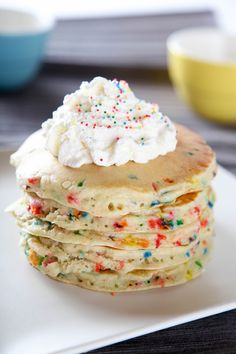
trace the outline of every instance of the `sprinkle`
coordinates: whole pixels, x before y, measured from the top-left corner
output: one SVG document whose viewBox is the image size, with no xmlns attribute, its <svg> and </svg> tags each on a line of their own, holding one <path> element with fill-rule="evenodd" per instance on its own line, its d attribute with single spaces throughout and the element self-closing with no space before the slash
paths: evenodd
<svg viewBox="0 0 236 354">
<path fill-rule="evenodd" d="M 137 243 L 139 244 L 137 245 L 143 248 L 147 248 L 149 245 L 149 241 L 145 239 L 138 239 Z"/>
<path fill-rule="evenodd" d="M 137 244 L 137 239 L 135 238 L 131 235 L 127 235 L 126 237 L 121 239 L 121 243 L 127 245 L 132 246 L 136 246 Z"/>
<path fill-rule="evenodd" d="M 180 226 L 178 225 L 183 225 L 184 223 L 183 219 L 178 219 L 176 222 L 177 225 Z"/>
<path fill-rule="evenodd" d="M 95 266 L 95 270 L 96 272 L 100 272 L 103 268 L 103 267 L 102 263 L 96 263 Z"/>
<path fill-rule="evenodd" d="M 208 224 L 208 219 L 204 219 L 200 221 L 201 227 L 203 227 L 203 228 L 207 226 Z"/>
<path fill-rule="evenodd" d="M 189 251 L 188 251 L 185 253 L 186 257 L 190 257 L 191 255 Z"/>
<path fill-rule="evenodd" d="M 170 211 L 168 215 L 168 217 L 170 220 L 174 219 L 174 212 L 172 211 Z"/>
<path fill-rule="evenodd" d="M 208 206 L 209 208 L 213 208 L 214 204 L 210 201 L 208 201 Z"/>
<path fill-rule="evenodd" d="M 197 260 L 196 262 L 195 260 L 195 264 L 200 268 L 204 267 L 203 266 L 201 262 L 202 261 Z"/>
<path fill-rule="evenodd" d="M 45 267 L 45 268 L 50 264 L 58 261 L 57 257 L 53 256 L 46 256 L 43 262 L 42 263 L 43 267 Z"/>
<path fill-rule="evenodd" d="M 80 251 L 79 254 L 79 258 L 81 258 L 79 259 L 84 258 L 85 254 L 83 251 Z"/>
<path fill-rule="evenodd" d="M 81 217 L 85 218 L 86 217 L 90 214 L 89 213 L 84 211 L 81 213 Z"/>
<path fill-rule="evenodd" d="M 178 239 L 177 241 L 174 242 L 174 245 L 178 247 L 183 245 L 181 243 Z"/>
<path fill-rule="evenodd" d="M 85 179 L 83 180 L 78 182 L 77 185 L 78 187 L 82 187 L 84 184 Z"/>
<path fill-rule="evenodd" d="M 42 213 L 42 207 L 43 209 L 42 203 L 41 205 L 38 201 L 34 201 L 34 202 L 30 204 L 27 208 L 27 209 L 31 214 L 36 216 L 37 215 L 43 214 Z"/>
<path fill-rule="evenodd" d="M 137 238 L 132 236 L 134 235 L 129 235 L 124 238 L 121 239 L 121 243 L 126 245 L 144 248 L 147 248 L 149 245 L 149 241 L 145 239 L 143 239 Z"/>
<path fill-rule="evenodd" d="M 30 248 L 29 247 L 28 242 L 26 242 L 24 250 L 25 255 L 28 257 L 29 256 L 29 252 Z"/>
<path fill-rule="evenodd" d="M 39 257 L 38 263 L 38 267 L 39 265 L 41 267 L 44 260 L 44 257 Z"/>
<path fill-rule="evenodd" d="M 152 201 L 150 205 L 151 207 L 156 206 L 160 204 L 160 201 L 156 200 Z"/>
<path fill-rule="evenodd" d="M 41 219 L 37 218 L 34 222 L 33 224 L 36 225 L 42 225 L 43 223 L 43 221 Z"/>
<path fill-rule="evenodd" d="M 78 204 L 78 200 L 76 196 L 75 195 L 71 193 L 71 194 L 68 195 L 67 198 L 68 203 L 73 204 Z"/>
<path fill-rule="evenodd" d="M 165 285 L 165 280 L 164 279 L 160 279 L 158 283 L 159 283 L 159 284 L 162 289 Z"/>
<path fill-rule="evenodd" d="M 166 240 L 166 236 L 162 234 L 158 233 L 157 235 L 156 244 L 156 248 L 159 248 L 160 245 L 162 240 Z"/>
<path fill-rule="evenodd" d="M 197 213 L 199 216 L 200 212 L 200 207 L 196 206 L 195 208 L 194 206 L 194 213 Z"/>
<path fill-rule="evenodd" d="M 162 228 L 163 228 L 163 219 L 159 218 L 155 218 L 157 219 L 149 219 L 148 222 L 149 227 L 152 229 L 159 228 L 157 229 Z"/>
<path fill-rule="evenodd" d="M 113 225 L 114 228 L 117 229 L 123 229 L 128 226 L 128 224 L 126 220 L 123 220 L 119 222 L 115 222 Z"/>
<path fill-rule="evenodd" d="M 33 178 L 28 178 L 27 183 L 32 185 L 36 185 L 40 183 L 40 178 L 38 177 L 31 177 Z"/>
<path fill-rule="evenodd" d="M 204 248 L 203 251 L 203 255 L 206 255 L 208 252 L 208 248 Z"/>
<path fill-rule="evenodd" d="M 32 266 L 36 267 L 38 265 L 38 261 L 39 259 L 36 253 L 36 252 L 31 249 L 30 248 L 28 255 L 29 253 L 29 261 L 32 265 Z"/>
<path fill-rule="evenodd" d="M 186 279 L 188 280 L 192 280 L 193 274 L 192 276 L 192 272 L 189 268 L 189 270 L 187 270 L 186 275 Z"/>
<path fill-rule="evenodd" d="M 152 252 L 148 251 L 145 251 L 143 255 L 145 259 L 146 259 L 152 256 Z"/>
<path fill-rule="evenodd" d="M 76 209 L 69 209 L 72 210 L 73 216 L 76 218 L 80 218 L 80 217 L 82 213 L 82 212 Z"/>
</svg>

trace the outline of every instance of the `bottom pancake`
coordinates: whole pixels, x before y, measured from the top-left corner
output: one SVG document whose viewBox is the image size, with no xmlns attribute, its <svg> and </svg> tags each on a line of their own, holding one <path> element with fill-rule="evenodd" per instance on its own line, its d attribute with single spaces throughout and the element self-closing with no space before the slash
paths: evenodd
<svg viewBox="0 0 236 354">
<path fill-rule="evenodd" d="M 138 269 L 125 273 L 118 271 L 112 271 L 108 269 L 103 269 L 98 263 L 93 271 L 79 271 L 77 268 L 75 272 L 69 267 L 70 271 L 66 273 L 61 271 L 61 267 L 57 258 L 53 254 L 49 254 L 46 258 L 42 257 L 29 247 L 29 245 L 24 238 L 22 243 L 25 248 L 25 252 L 30 263 L 36 268 L 43 273 L 54 279 L 67 283 L 79 286 L 85 288 L 98 291 L 117 292 L 144 290 L 153 288 L 173 286 L 184 283 L 199 276 L 203 271 L 208 260 L 211 252 L 213 240 L 213 232 L 209 228 L 209 232 L 203 235 L 194 253 L 190 258 L 175 266 L 158 269 L 146 270 Z"/>
</svg>

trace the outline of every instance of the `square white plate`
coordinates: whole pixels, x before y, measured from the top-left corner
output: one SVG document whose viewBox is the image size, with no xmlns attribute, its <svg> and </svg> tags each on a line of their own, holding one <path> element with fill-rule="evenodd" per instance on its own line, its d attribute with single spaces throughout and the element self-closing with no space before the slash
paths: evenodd
<svg viewBox="0 0 236 354">
<path fill-rule="evenodd" d="M 1 318 L 0 329 L 0 352 L 4 354 L 47 354 L 51 353 L 70 354 L 80 353 L 140 335 L 236 308 L 236 239 L 235 228 L 236 216 L 235 211 L 236 189 L 236 178 L 223 168 L 219 168 L 218 175 L 213 183 L 217 194 L 217 201 L 215 209 L 216 219 L 216 234 L 214 256 L 207 268 L 207 270 L 200 278 L 181 286 L 173 288 L 156 289 L 143 292 L 120 294 L 113 297 L 109 294 L 97 293 L 72 286 L 65 285 L 51 280 L 29 266 L 22 251 L 18 248 L 19 233 L 14 221 L 9 215 L 3 213 L 3 209 L 19 195 L 16 186 L 14 171 L 8 164 L 9 154 L 3 151 L 0 155 L 0 176 L 1 246 L 0 268 L 1 272 L 0 313 Z"/>
</svg>

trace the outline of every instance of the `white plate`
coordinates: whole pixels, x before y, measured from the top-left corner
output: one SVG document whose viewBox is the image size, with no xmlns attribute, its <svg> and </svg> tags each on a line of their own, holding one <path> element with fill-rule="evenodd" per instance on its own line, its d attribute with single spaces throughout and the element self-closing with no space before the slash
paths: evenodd
<svg viewBox="0 0 236 354">
<path fill-rule="evenodd" d="M 221 167 L 213 184 L 218 196 L 215 210 L 216 214 L 216 230 L 215 251 L 214 256 L 206 271 L 200 278 L 181 286 L 173 288 L 158 289 L 142 292 L 123 294 L 112 296 L 108 294 L 98 293 L 63 284 L 50 280 L 29 266 L 22 251 L 18 247 L 18 230 L 13 219 L 8 215 L 3 213 L 2 209 L 15 199 L 19 193 L 16 186 L 13 168 L 8 166 L 9 153 L 1 152 L 0 161 L 1 246 L 0 267 L 1 271 L 0 314 L 1 318 L 0 331 L 0 352 L 4 354 L 44 354 L 55 353 L 66 354 L 83 352 L 137 336 L 225 311 L 236 308 L 236 259 L 235 255 L 236 245 L 235 221 L 236 178 Z"/>
</svg>

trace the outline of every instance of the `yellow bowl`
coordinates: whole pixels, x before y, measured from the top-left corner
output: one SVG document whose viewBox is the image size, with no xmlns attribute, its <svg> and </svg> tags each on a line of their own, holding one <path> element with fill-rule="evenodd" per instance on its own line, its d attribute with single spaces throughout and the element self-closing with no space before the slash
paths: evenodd
<svg viewBox="0 0 236 354">
<path fill-rule="evenodd" d="M 219 122 L 236 123 L 236 37 L 225 34 L 216 29 L 208 28 L 195 28 L 178 31 L 170 35 L 167 41 L 167 46 L 170 77 L 180 95 L 195 111 L 208 118 Z"/>
</svg>

